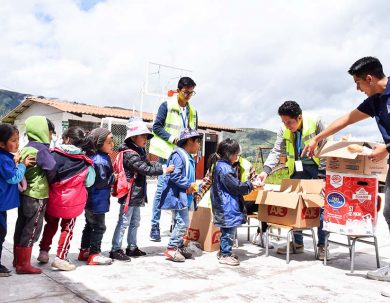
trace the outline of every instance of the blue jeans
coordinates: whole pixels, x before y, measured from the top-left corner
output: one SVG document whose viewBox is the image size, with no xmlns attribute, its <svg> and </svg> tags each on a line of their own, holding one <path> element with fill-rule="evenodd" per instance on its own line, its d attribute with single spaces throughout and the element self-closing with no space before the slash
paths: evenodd
<svg viewBox="0 0 390 303">
<path fill-rule="evenodd" d="M 220 250 L 222 255 L 225 256 L 231 256 L 232 254 L 232 250 L 233 242 L 237 227 L 233 227 L 229 228 L 221 227 L 220 230 L 221 230 L 220 245 Z"/>
<path fill-rule="evenodd" d="M 126 229 L 128 226 L 127 247 L 132 248 L 137 247 L 137 231 L 140 224 L 140 207 L 129 207 L 127 213 L 124 214 L 123 210 L 125 205 L 121 205 L 120 210 L 118 221 L 115 230 L 112 241 L 112 251 L 118 250 L 122 248 L 122 240 Z"/>
<path fill-rule="evenodd" d="M 164 177 L 165 176 L 162 175 L 158 176 L 157 187 L 154 198 L 153 203 L 152 210 L 152 214 L 151 225 L 155 225 L 159 224 L 161 215 L 161 211 L 158 207 L 160 203 L 162 191 Z M 160 158 L 159 158 L 158 162 L 163 165 L 165 165 L 167 161 L 166 159 Z"/>
<path fill-rule="evenodd" d="M 303 164 L 303 171 L 299 172 L 294 172 L 292 176 L 291 175 L 291 179 L 317 179 L 318 177 L 318 166 L 314 164 L 313 165 L 309 165 Z M 317 229 L 318 241 L 317 246 L 324 246 L 325 244 L 325 233 L 323 230 L 323 226 L 324 212 L 323 208 L 321 208 L 320 213 L 320 225 Z M 301 232 L 295 232 L 294 235 L 294 239 L 295 243 L 302 245 L 303 243 L 303 237 Z"/>
<path fill-rule="evenodd" d="M 189 212 L 188 208 L 184 208 L 186 209 L 178 210 L 172 210 L 172 217 L 175 218 L 176 223 L 175 224 L 168 244 L 168 248 L 177 248 L 182 246 L 183 244 L 183 239 L 187 231 L 189 224 Z"/>
</svg>

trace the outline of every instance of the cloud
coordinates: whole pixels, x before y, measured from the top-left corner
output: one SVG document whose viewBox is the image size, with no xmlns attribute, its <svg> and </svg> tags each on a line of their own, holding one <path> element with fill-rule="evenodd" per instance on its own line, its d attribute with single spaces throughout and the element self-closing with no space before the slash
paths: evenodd
<svg viewBox="0 0 390 303">
<path fill-rule="evenodd" d="M 1 88 L 100 105 L 111 105 L 140 108 L 139 92 L 145 80 L 146 63 L 150 61 L 190 69 L 197 84 L 197 94 L 193 99 L 201 120 L 237 127 L 254 127 L 276 130 L 281 123 L 276 110 L 282 102 L 289 99 L 298 101 L 304 110 L 320 114 L 328 124 L 338 116 L 356 108 L 365 97 L 356 91 L 350 76 L 346 72 L 351 64 L 360 57 L 370 55 L 380 58 L 385 68 L 390 66 L 390 42 L 386 40 L 390 26 L 386 13 L 390 8 L 388 0 L 357 3 L 353 0 L 339 1 L 245 1 L 198 1 L 189 3 L 184 1 L 143 1 L 97 0 L 29 1 L 7 1 L 0 8 L 0 30 L 2 41 L 0 52 Z M 369 119 L 345 130 L 355 136 L 376 139 L 381 138 L 374 121 Z M 146 98 L 142 109 L 155 112 L 160 100 L 156 98 Z"/>
</svg>

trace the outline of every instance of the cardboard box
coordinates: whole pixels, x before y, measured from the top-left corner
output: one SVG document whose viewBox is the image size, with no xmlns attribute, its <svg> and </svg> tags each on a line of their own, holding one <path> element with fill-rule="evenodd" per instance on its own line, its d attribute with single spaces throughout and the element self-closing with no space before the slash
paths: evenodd
<svg viewBox="0 0 390 303">
<path fill-rule="evenodd" d="M 190 222 L 188 230 L 186 235 L 184 238 L 186 243 L 191 240 L 200 243 L 202 250 L 210 252 L 219 250 L 220 246 L 220 229 L 212 224 L 212 215 L 211 208 L 205 207 L 198 207 L 197 211 L 190 211 Z"/>
<path fill-rule="evenodd" d="M 377 205 L 378 183 L 377 176 L 343 174 L 339 173 L 328 172 L 326 178 L 324 216 L 324 224 L 323 229 L 332 232 L 348 235 L 373 235 L 375 231 L 375 227 L 377 220 Z"/>
<path fill-rule="evenodd" d="M 326 158 L 326 171 L 355 174 L 356 175 L 377 175 L 379 180 L 384 182 L 388 171 L 387 157 L 378 162 L 374 162 L 368 159 L 368 154 L 370 154 L 372 149 L 379 144 L 367 142 L 353 142 L 345 141 L 338 142 L 332 141 L 328 141 L 319 153 L 320 157 Z M 361 153 L 353 153 L 348 150 L 348 146 L 352 144 L 356 144 L 362 146 L 365 150 Z"/>
<path fill-rule="evenodd" d="M 278 224 L 299 228 L 320 226 L 320 209 L 324 204 L 324 199 L 320 194 L 324 187 L 324 182 L 321 180 L 310 180 L 287 179 L 283 180 L 279 191 L 266 190 L 258 192 L 256 203 L 259 204 L 259 221 Z"/>
</svg>

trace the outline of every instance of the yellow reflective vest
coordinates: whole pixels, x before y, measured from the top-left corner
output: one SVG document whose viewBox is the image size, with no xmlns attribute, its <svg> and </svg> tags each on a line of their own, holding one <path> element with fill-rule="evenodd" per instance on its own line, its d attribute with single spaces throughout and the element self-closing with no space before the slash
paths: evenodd
<svg viewBox="0 0 390 303">
<path fill-rule="evenodd" d="M 179 139 L 180 132 L 182 129 L 182 120 L 180 108 L 177 98 L 173 98 L 167 101 L 167 117 L 166 115 L 164 130 L 168 132 L 172 136 Z M 167 159 L 173 150 L 175 145 L 167 141 L 166 141 L 156 134 L 154 136 L 150 141 L 149 153 L 153 154 L 163 159 Z M 195 130 L 197 123 L 197 117 L 195 108 L 188 102 L 188 127 Z"/>
<path fill-rule="evenodd" d="M 295 143 L 294 134 L 290 130 L 286 128 L 283 133 L 283 137 L 285 141 L 286 145 L 286 155 L 287 157 L 286 166 L 288 169 L 290 177 L 294 173 L 295 169 Z M 302 112 L 302 119 L 303 123 L 302 128 L 302 141 L 305 147 L 316 134 L 317 122 L 316 118 Z M 318 165 L 320 164 L 320 159 L 317 157 L 312 157 L 313 161 Z"/>
<path fill-rule="evenodd" d="M 248 179 L 252 165 L 248 160 L 242 157 L 239 157 L 239 164 L 240 180 L 241 182 L 245 182 L 249 180 Z"/>
</svg>

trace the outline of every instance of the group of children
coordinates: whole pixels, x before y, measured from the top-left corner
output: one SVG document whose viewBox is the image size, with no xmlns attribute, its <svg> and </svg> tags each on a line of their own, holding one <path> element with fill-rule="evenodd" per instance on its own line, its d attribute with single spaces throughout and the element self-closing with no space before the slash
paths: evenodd
<svg viewBox="0 0 390 303">
<path fill-rule="evenodd" d="M 117 200 L 121 205 L 117 224 L 112 239 L 112 247 L 109 257 L 101 255 L 101 241 L 106 230 L 105 215 L 109 210 L 112 187 L 119 184 L 118 175 L 122 172 L 114 171 L 109 155 L 113 150 L 114 145 L 113 136 L 109 130 L 102 128 L 96 128 L 87 134 L 81 127 L 72 127 L 66 130 L 62 137 L 63 143 L 49 150 L 51 137 L 55 130 L 52 122 L 44 116 L 32 116 L 25 121 L 26 133 L 29 143 L 19 151 L 19 133 L 17 127 L 7 124 L 0 124 L 0 276 L 9 276 L 12 272 L 1 263 L 1 252 L 7 231 L 7 210 L 18 207 L 18 214 L 14 237 L 14 256 L 13 265 L 18 274 L 39 274 L 42 270 L 31 265 L 31 256 L 33 244 L 39 239 L 45 218 L 45 224 L 40 243 L 39 262 L 48 264 L 51 245 L 60 224 L 61 230 L 55 260 L 50 264 L 53 269 L 69 271 L 77 268 L 67 258 L 77 217 L 84 211 L 86 221 L 82 236 L 78 260 L 85 261 L 89 265 L 109 265 L 114 260 L 129 261 L 134 257 L 147 255 L 137 247 L 137 231 L 140 224 L 140 209 L 147 201 L 146 176 L 165 175 L 160 208 L 171 210 L 174 224 L 168 246 L 164 253 L 166 259 L 177 262 L 182 262 L 193 256 L 183 243 L 189 224 L 189 210 L 196 210 L 199 197 L 195 179 L 195 162 L 192 156 L 200 150 L 202 135 L 195 130 L 187 129 L 182 131 L 176 147 L 168 159 L 166 166 L 147 160 L 145 147 L 148 141 L 153 135 L 141 119 L 133 118 L 128 121 L 126 138 L 119 150 L 120 157 L 128 188 L 126 194 Z M 240 146 L 235 140 L 227 139 L 219 144 L 211 165 L 212 174 L 211 199 L 215 225 L 221 228 L 221 247 L 218 257 L 220 263 L 231 265 L 239 265 L 238 258 L 231 251 L 236 227 L 244 223 L 245 219 L 241 196 L 247 194 L 257 186 L 252 181 L 240 182 L 234 164 L 238 161 Z M 126 251 L 122 251 L 122 239 L 127 228 L 128 230 Z"/>
</svg>

